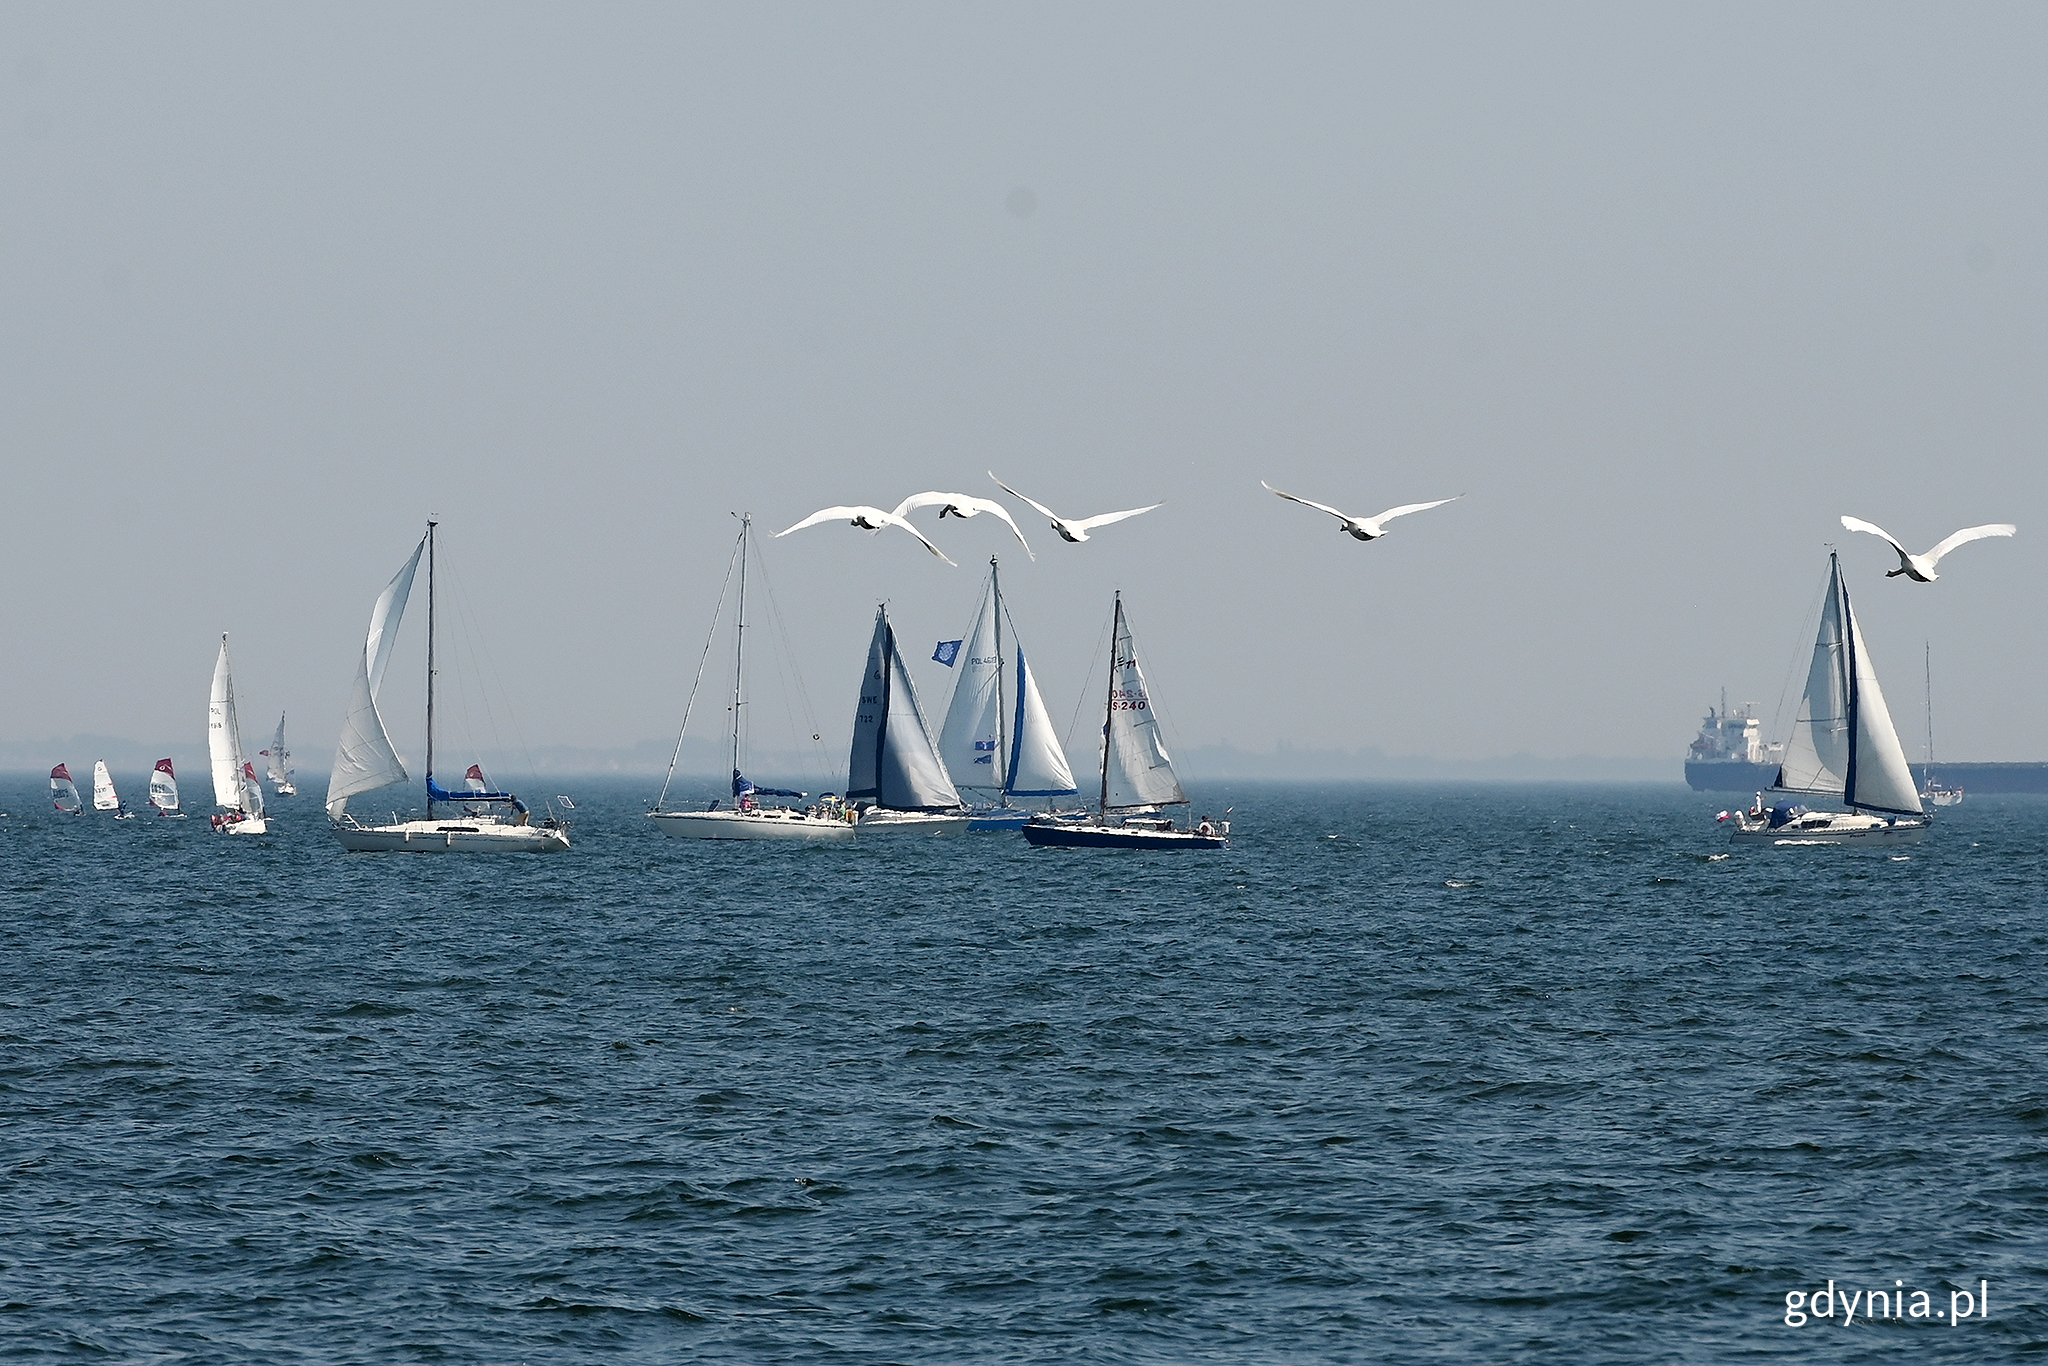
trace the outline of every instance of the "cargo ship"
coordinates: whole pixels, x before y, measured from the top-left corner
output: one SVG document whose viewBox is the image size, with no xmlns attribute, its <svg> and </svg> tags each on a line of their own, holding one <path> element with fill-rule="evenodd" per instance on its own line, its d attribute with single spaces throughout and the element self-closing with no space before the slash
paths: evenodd
<svg viewBox="0 0 2048 1366">
<path fill-rule="evenodd" d="M 1731 710 L 1724 689 L 1719 708 L 1710 708 L 1685 761 L 1685 779 L 1695 791 L 1760 791 L 1774 786 L 1783 759 L 1785 744 L 1766 742 L 1753 703 Z"/>
</svg>

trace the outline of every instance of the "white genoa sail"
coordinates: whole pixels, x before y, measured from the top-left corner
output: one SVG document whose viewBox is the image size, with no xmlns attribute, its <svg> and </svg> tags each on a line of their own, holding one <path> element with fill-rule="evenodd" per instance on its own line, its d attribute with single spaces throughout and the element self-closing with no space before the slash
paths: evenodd
<svg viewBox="0 0 2048 1366">
<path fill-rule="evenodd" d="M 208 739 L 211 774 L 216 805 L 225 809 L 244 809 L 241 790 L 242 753 L 234 700 L 228 639 L 224 633 L 213 677 L 209 706 Z"/>
<path fill-rule="evenodd" d="M 1020 644 L 1016 646 L 1016 674 L 1018 681 L 1013 714 L 1014 718 L 1005 788 L 1007 796 L 1054 797 L 1076 794 L 1077 790 L 1073 775 Z"/>
<path fill-rule="evenodd" d="M 859 698 L 849 759 L 848 799 L 869 801 L 890 811 L 956 811 L 963 803 L 941 759 L 917 701 L 913 683 L 900 655 L 884 609 L 879 609 Z"/>
<path fill-rule="evenodd" d="M 121 805 L 107 765 L 104 760 L 95 761 L 93 804 L 96 810 L 107 811 L 118 810 Z"/>
<path fill-rule="evenodd" d="M 179 795 L 171 758 L 164 758 L 157 761 L 149 786 L 149 798 L 152 805 L 162 812 L 176 812 L 179 807 Z"/>
<path fill-rule="evenodd" d="M 1104 811 L 1186 803 L 1188 799 L 1179 783 L 1166 750 L 1136 652 L 1134 638 L 1119 597 L 1117 601 L 1101 803 Z"/>
<path fill-rule="evenodd" d="M 376 600 L 336 749 L 326 806 L 331 819 L 340 820 L 349 797 L 408 779 L 408 775 L 386 732 L 375 701 L 394 644 L 414 575 L 427 544 L 424 535 L 419 545 Z"/>
<path fill-rule="evenodd" d="M 1840 575 L 1838 562 L 1831 556 L 1830 577 L 1807 681 L 1776 787 L 1786 791 L 1838 797 L 1852 807 L 1918 816 L 1924 811 Z"/>
</svg>

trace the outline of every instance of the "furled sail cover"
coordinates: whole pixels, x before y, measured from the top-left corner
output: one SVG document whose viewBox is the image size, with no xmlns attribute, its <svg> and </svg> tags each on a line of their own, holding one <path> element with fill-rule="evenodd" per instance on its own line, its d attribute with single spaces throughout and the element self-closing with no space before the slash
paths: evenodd
<svg viewBox="0 0 2048 1366">
<path fill-rule="evenodd" d="M 227 638 L 224 634 L 213 677 L 209 704 L 208 741 L 215 805 L 225 809 L 242 809 L 240 778 L 241 763 L 239 734 L 232 688 L 231 667 Z"/>
<path fill-rule="evenodd" d="M 848 798 L 870 800 L 887 809 L 914 811 L 952 810 L 961 806 L 959 794 L 947 773 L 917 701 L 913 683 L 896 648 L 894 635 L 883 610 L 879 612 L 862 683 L 849 765 Z"/>
<path fill-rule="evenodd" d="M 956 682 L 941 733 L 939 749 L 946 768 L 961 792 L 974 802 L 993 804 L 1000 798 L 1004 779 L 1000 749 L 1000 720 L 1001 661 L 997 645 L 995 585 L 992 578 L 973 627 L 955 663 Z"/>
<path fill-rule="evenodd" d="M 1831 571 L 1808 677 L 1776 786 L 1782 790 L 1838 796 L 1846 790 L 1850 747 L 1850 701 L 1847 668 L 1847 645 L 1843 628 L 1844 595 L 1837 566 L 1831 559 Z"/>
<path fill-rule="evenodd" d="M 1188 800 L 1176 778 L 1163 742 L 1135 650 L 1134 638 L 1119 601 L 1113 647 L 1105 778 L 1104 808 L 1108 809 L 1184 803 Z"/>
<path fill-rule="evenodd" d="M 1851 692 L 1854 727 L 1844 795 L 1849 805 L 1899 814 L 1922 814 L 1923 808 L 1907 762 L 1844 588 L 1842 598 L 1844 614 L 1849 624 L 1850 656 L 1853 665 Z"/>
<path fill-rule="evenodd" d="M 163 811 L 176 811 L 179 805 L 179 796 L 172 762 L 168 757 L 157 761 L 149 786 L 149 794 L 152 805 Z"/>
<path fill-rule="evenodd" d="M 388 736 L 375 703 L 417 567 L 426 544 L 424 535 L 418 547 L 376 601 L 337 745 L 326 805 L 331 819 L 341 819 L 349 797 L 403 780 L 408 776 Z"/>
<path fill-rule="evenodd" d="M 1077 790 L 1068 761 L 1059 742 L 1020 645 L 1014 642 L 1018 685 L 1014 711 L 1014 726 L 1006 788 L 1014 796 L 1050 797 L 1074 794 Z"/>
</svg>

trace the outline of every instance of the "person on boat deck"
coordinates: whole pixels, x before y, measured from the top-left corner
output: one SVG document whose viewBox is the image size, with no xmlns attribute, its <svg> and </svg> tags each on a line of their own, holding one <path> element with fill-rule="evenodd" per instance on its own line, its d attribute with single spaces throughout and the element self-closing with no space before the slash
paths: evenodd
<svg viewBox="0 0 2048 1366">
<path fill-rule="evenodd" d="M 1197 833 L 1202 836 L 1209 837 L 1214 835 L 1214 827 L 1210 817 L 1204 815 L 1197 829 Z"/>
<path fill-rule="evenodd" d="M 737 804 L 739 809 L 744 812 L 750 812 L 756 809 L 756 801 L 750 791 L 739 796 Z"/>
</svg>

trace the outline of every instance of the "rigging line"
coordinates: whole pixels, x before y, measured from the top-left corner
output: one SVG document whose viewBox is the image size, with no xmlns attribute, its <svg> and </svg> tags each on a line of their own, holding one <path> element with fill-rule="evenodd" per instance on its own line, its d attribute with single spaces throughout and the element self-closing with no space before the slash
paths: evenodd
<svg viewBox="0 0 2048 1366">
<path fill-rule="evenodd" d="M 735 542 L 710 628 L 707 632 L 704 649 L 686 705 L 685 712 L 665 779 L 654 809 L 661 811 L 674 776 L 688 723 L 704 673 L 727 595 L 745 536 L 744 529 Z"/>
<path fill-rule="evenodd" d="M 1822 603 L 1829 587 L 1824 583 L 1811 597 L 1801 630 L 1801 638 L 1807 643 L 1804 652 L 1794 651 L 1792 663 L 1786 673 L 1772 719 L 1772 734 L 1785 736 L 1789 743 L 1789 727 L 1785 722 L 1784 713 L 1787 699 L 1795 677 L 1799 678 L 1803 697 L 1804 677 L 1802 670 L 1810 671 L 1815 638 L 1816 640 Z"/>
<path fill-rule="evenodd" d="M 822 732 L 815 718 L 815 713 L 800 671 L 796 664 L 796 655 L 788 637 L 786 619 L 781 613 L 764 557 L 757 546 L 754 563 L 768 598 L 770 612 L 781 646 L 777 662 L 778 676 L 793 679 L 797 698 L 802 711 L 813 762 L 819 766 L 813 772 L 821 777 L 823 782 L 832 782 L 821 737 Z"/>
<path fill-rule="evenodd" d="M 514 734 L 514 740 L 524 761 L 527 777 L 535 787 L 539 787 L 536 767 L 516 715 L 509 703 L 510 694 L 477 625 L 464 580 L 456 574 L 450 574 L 458 628 L 470 661 L 470 669 L 477 677 L 479 698 L 495 751 L 502 754 L 505 748 L 491 694 L 493 688 L 506 700 L 507 721 Z M 465 713 L 459 718 L 474 755 L 477 748 L 467 712 L 467 688 L 458 677 Z"/>
<path fill-rule="evenodd" d="M 1094 649 L 1091 654 L 1089 668 L 1084 680 L 1077 704 L 1064 738 L 1066 748 L 1070 756 L 1074 746 L 1073 734 L 1078 725 L 1079 716 L 1092 697 L 1091 689 L 1094 663 L 1104 656 L 1103 645 L 1111 629 L 1114 618 L 1114 606 L 1106 616 Z M 1098 749 L 1097 760 L 1101 757 Z"/>
</svg>

